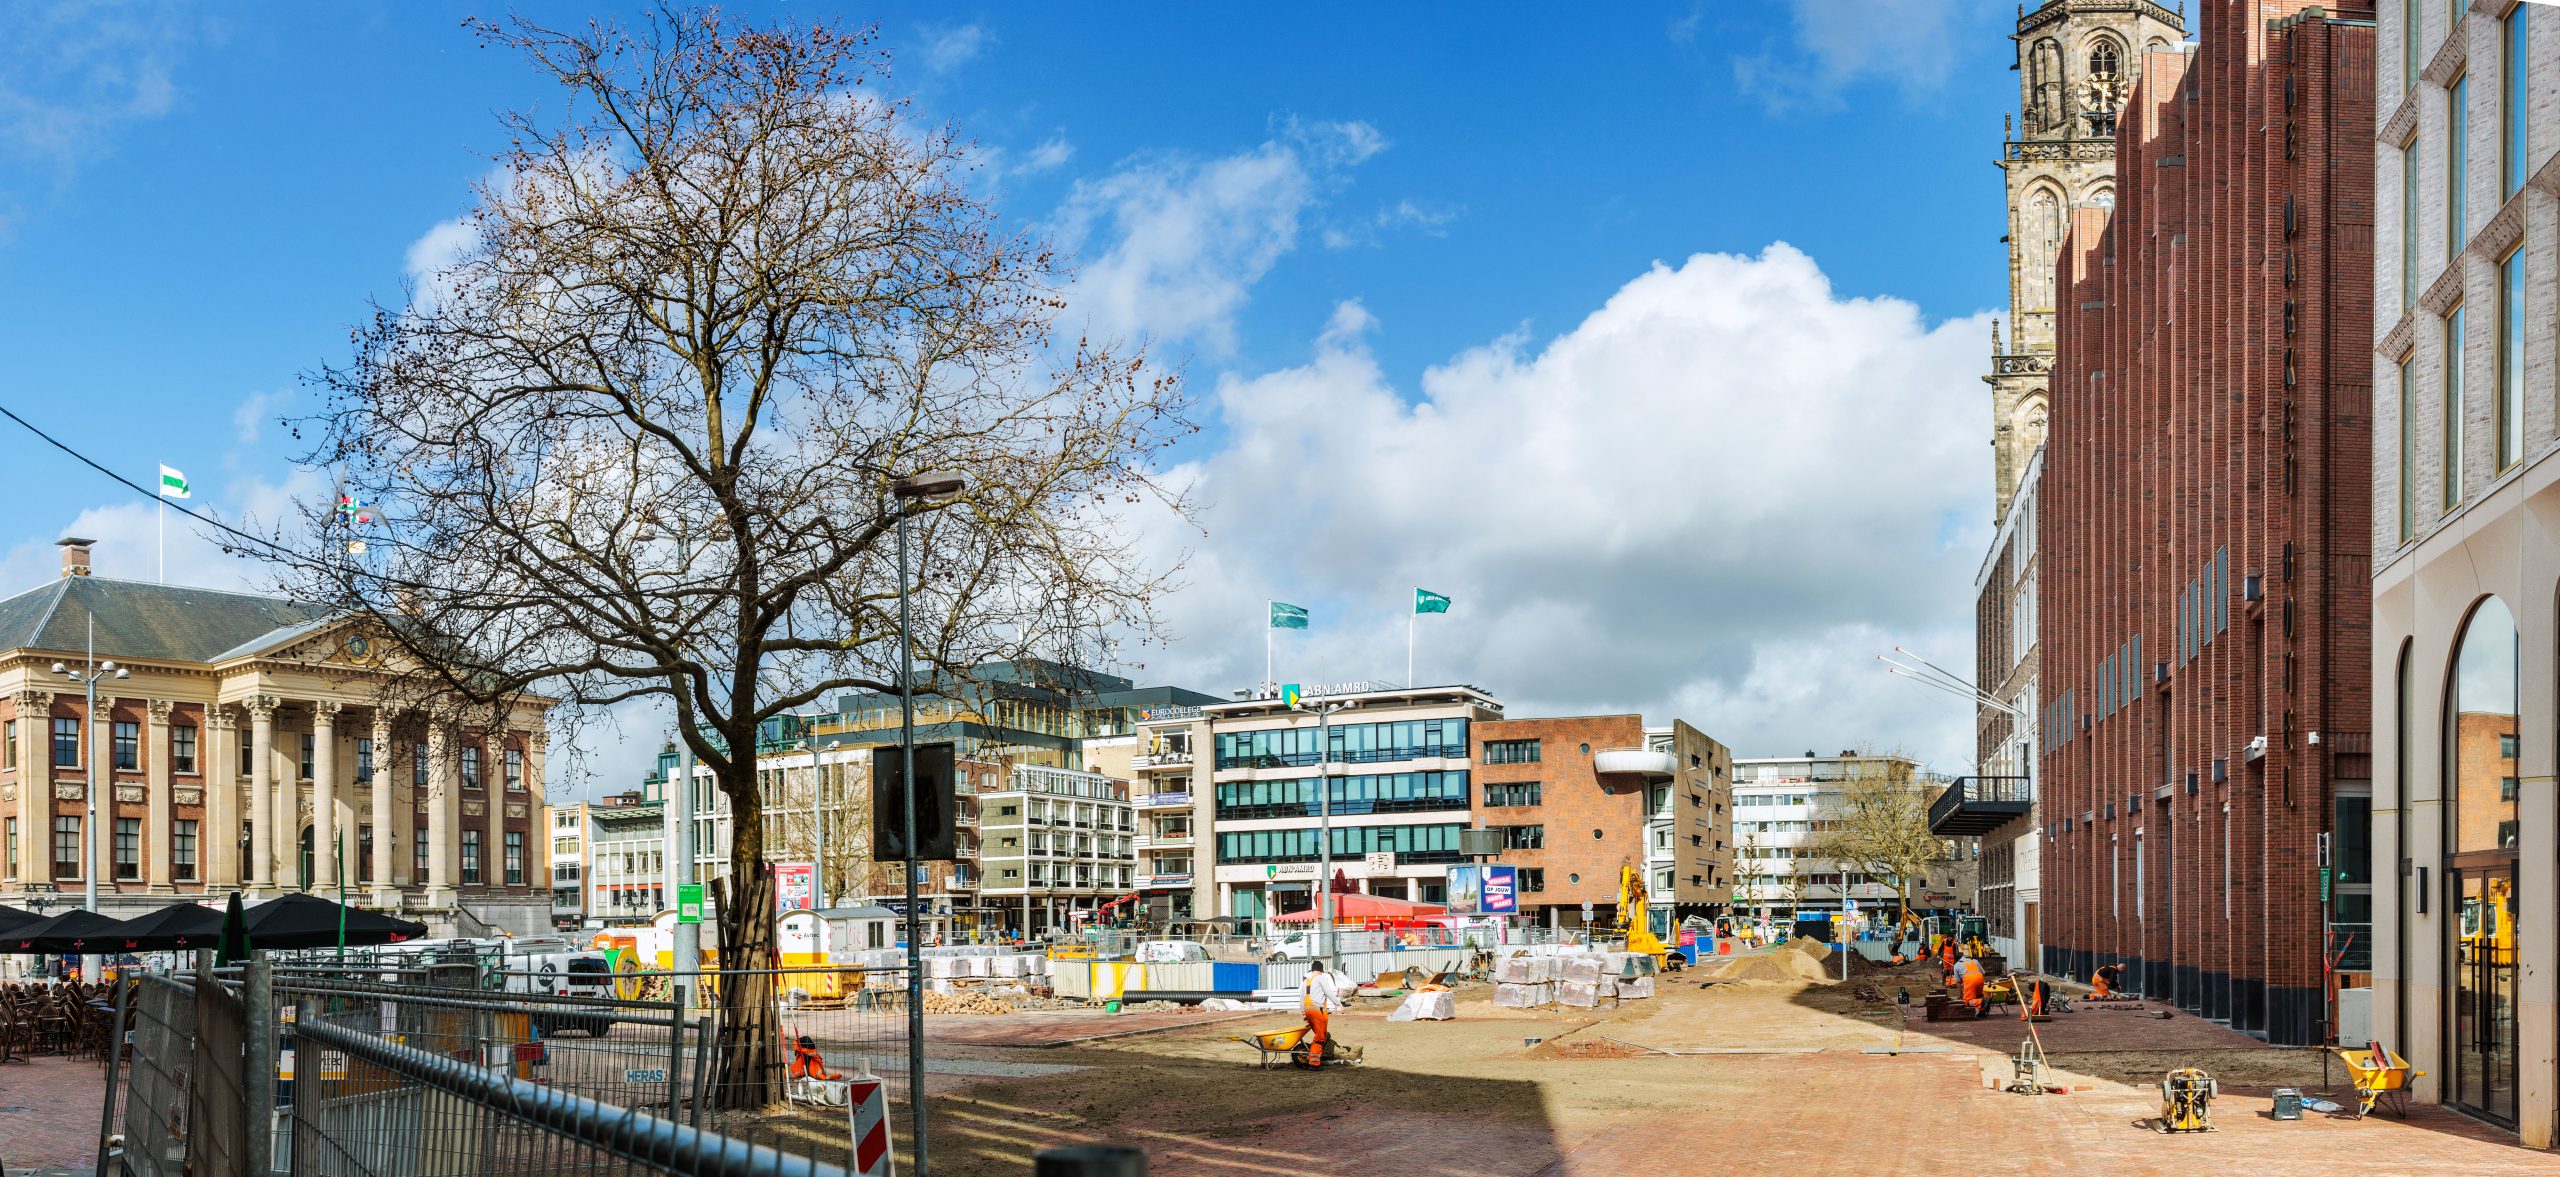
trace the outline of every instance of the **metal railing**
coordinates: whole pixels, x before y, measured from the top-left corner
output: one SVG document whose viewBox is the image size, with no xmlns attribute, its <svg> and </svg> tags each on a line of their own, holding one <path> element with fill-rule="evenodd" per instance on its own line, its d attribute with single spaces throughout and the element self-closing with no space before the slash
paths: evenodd
<svg viewBox="0 0 2560 1177">
<path fill-rule="evenodd" d="M 520 1078 L 506 1070 L 427 1052 L 401 1041 L 316 1020 L 297 1028 L 298 1036 L 340 1057 L 335 1071 L 323 1071 L 294 1105 L 296 1156 L 315 1163 L 295 1170 L 341 1177 L 426 1177 L 431 1174 L 682 1174 L 712 1177 L 840 1177 L 844 1168 L 727 1137 Z"/>
<path fill-rule="evenodd" d="M 1933 829 L 1942 824 L 1966 805 L 1985 804 L 2024 807 L 2033 804 L 2032 780 L 2025 776 L 1980 776 L 1959 778 L 1948 786 L 1929 806 L 1928 819 Z"/>
</svg>

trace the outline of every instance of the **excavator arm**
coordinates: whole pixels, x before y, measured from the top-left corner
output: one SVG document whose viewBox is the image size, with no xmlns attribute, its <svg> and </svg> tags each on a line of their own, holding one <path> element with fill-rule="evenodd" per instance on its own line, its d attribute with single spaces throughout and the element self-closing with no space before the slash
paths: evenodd
<svg viewBox="0 0 2560 1177">
<path fill-rule="evenodd" d="M 1616 929 L 1624 938 L 1629 952 L 1651 955 L 1661 965 L 1672 949 L 1651 932 L 1646 915 L 1648 908 L 1649 894 L 1641 869 L 1627 864 L 1622 869 Z"/>
</svg>

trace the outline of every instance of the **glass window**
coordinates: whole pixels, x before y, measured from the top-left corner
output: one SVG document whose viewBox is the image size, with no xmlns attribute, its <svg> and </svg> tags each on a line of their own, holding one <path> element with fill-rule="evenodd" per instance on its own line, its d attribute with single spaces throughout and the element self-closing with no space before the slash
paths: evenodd
<svg viewBox="0 0 2560 1177">
<path fill-rule="evenodd" d="M 2468 236 L 2467 209 L 2467 75 L 2455 78 L 2448 91 L 2448 146 L 2445 200 L 2446 204 L 2447 258 L 2449 266 L 2457 265 Z"/>
<path fill-rule="evenodd" d="M 2496 396 L 2497 453 L 2495 470 L 2502 473 L 2521 460 L 2523 445 L 2522 403 L 2524 394 L 2525 366 L 2524 343 L 2526 303 L 2524 255 L 2520 249 L 2511 252 L 2500 264 L 2501 306 L 2498 352 L 2499 369 Z"/>
<path fill-rule="evenodd" d="M 467 830 L 461 834 L 461 882 L 465 884 L 478 884 L 481 880 L 481 831 Z"/>
<path fill-rule="evenodd" d="M 519 831 L 505 831 L 504 836 L 504 867 L 506 884 L 510 886 L 522 885 L 524 878 L 524 847 L 523 834 Z"/>
<path fill-rule="evenodd" d="M 424 883 L 431 873 L 429 828 L 422 819 L 416 825 L 413 837 L 413 881 Z"/>
<path fill-rule="evenodd" d="M 506 788 L 511 791 L 522 791 L 525 787 L 524 776 L 525 754 L 522 749 L 509 748 L 504 751 L 504 771 Z"/>
<path fill-rule="evenodd" d="M 2532 5 L 2519 2 L 2511 7 L 2502 23 L 2501 104 L 2502 177 L 2501 199 L 2512 198 L 2528 179 L 2528 116 L 2529 112 L 2527 42 L 2527 14 Z"/>
<path fill-rule="evenodd" d="M 2416 506 L 2415 489 L 2417 451 L 2415 418 L 2417 407 L 2413 375 L 2414 351 L 2401 355 L 2396 366 L 2398 399 L 2398 533 L 2400 541 L 2405 543 L 2413 538 Z"/>
<path fill-rule="evenodd" d="M 2457 305 L 2446 316 L 2443 326 L 2443 396 L 2440 447 L 2442 463 L 2441 508 L 2448 512 L 2460 502 L 2462 491 L 2462 468 L 2461 451 L 2464 385 L 2462 360 L 2464 352 L 2464 308 Z"/>
<path fill-rule="evenodd" d="M 1497 764 L 1540 763 L 1541 757 L 1542 741 L 1535 739 L 1486 741 L 1483 746 L 1483 764 Z"/>
<path fill-rule="evenodd" d="M 461 749 L 461 780 L 464 788 L 481 788 L 481 770 L 480 749 L 476 746 L 466 746 Z"/>
<path fill-rule="evenodd" d="M 243 778 L 250 778 L 253 774 L 254 747 L 251 730 L 237 729 L 235 738 L 237 748 L 238 774 Z"/>
<path fill-rule="evenodd" d="M 422 741 L 412 745 L 412 768 L 413 786 L 422 789 L 428 786 L 430 779 L 430 762 L 428 745 Z"/>
<path fill-rule="evenodd" d="M 2519 774 L 2516 740 L 2519 708 L 2518 632 L 2507 606 L 2494 597 L 2482 601 L 2466 626 L 2457 654 L 2450 711 L 2449 776 L 2454 783 L 2452 848 L 2456 854 L 2484 851 L 2514 851 L 2513 833 L 2519 813 L 2516 800 L 2502 782 Z"/>
<path fill-rule="evenodd" d="M 112 831 L 115 877 L 120 880 L 131 880 L 140 878 L 140 819 L 120 817 L 115 819 Z"/>
<path fill-rule="evenodd" d="M 2417 189 L 2419 185 L 2419 159 L 2417 141 L 2414 137 L 2400 148 L 2402 169 L 2401 176 L 2401 311 L 2405 314 L 2417 305 L 2419 287 L 2418 241 L 2420 236 Z"/>
<path fill-rule="evenodd" d="M 2402 26 L 2402 79 L 2404 95 L 2415 92 L 2418 87 L 2423 63 L 2421 48 L 2423 41 L 2422 0 L 2403 0 L 2404 8 Z"/>
<path fill-rule="evenodd" d="M 359 783 L 367 783 L 372 781 L 373 773 L 374 744 L 372 738 L 359 738 L 356 742 L 356 752 L 357 760 L 355 780 Z"/>
<path fill-rule="evenodd" d="M 316 736 L 312 733 L 300 733 L 299 779 L 306 780 L 316 779 L 314 770 L 316 747 Z"/>
<path fill-rule="evenodd" d="M 75 815 L 64 815 L 54 818 L 53 873 L 57 879 L 76 879 L 80 877 L 81 866 L 82 818 Z"/>
<path fill-rule="evenodd" d="M 1486 807 L 1511 807 L 1536 806 L 1541 804 L 1541 785 L 1539 781 L 1510 783 L 1486 784 L 1484 792 Z"/>
<path fill-rule="evenodd" d="M 171 727 L 171 763 L 172 771 L 179 774 L 193 774 L 197 772 L 198 728 L 193 725 L 182 724 Z"/>
<path fill-rule="evenodd" d="M 56 717 L 52 721 L 53 745 L 53 764 L 58 767 L 77 767 L 80 762 L 80 721 L 75 718 Z"/>
<path fill-rule="evenodd" d="M 1526 824 L 1500 827 L 1504 835 L 1504 850 L 1534 850 L 1544 848 L 1543 824 Z"/>
<path fill-rule="evenodd" d="M 18 751 L 17 742 L 19 731 L 19 725 L 16 719 L 0 721 L 0 766 L 14 771 L 18 766 Z"/>
<path fill-rule="evenodd" d="M 139 769 L 139 746 L 140 726 L 138 722 L 126 721 L 111 721 L 111 748 L 114 769 L 134 772 Z"/>
<path fill-rule="evenodd" d="M 6 860 L 0 863 L 0 875 L 15 879 L 19 873 L 18 819 L 13 817 L 5 819 Z"/>
</svg>

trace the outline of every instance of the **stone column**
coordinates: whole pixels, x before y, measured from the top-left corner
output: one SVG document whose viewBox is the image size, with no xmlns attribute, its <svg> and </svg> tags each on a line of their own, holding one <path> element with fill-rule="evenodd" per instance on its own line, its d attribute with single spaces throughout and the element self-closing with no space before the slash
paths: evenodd
<svg viewBox="0 0 2560 1177">
<path fill-rule="evenodd" d="M 439 723 L 429 729 L 429 780 L 428 784 L 430 828 L 419 836 L 431 838 L 427 902 L 430 907 L 448 906 L 453 900 L 458 868 L 460 812 L 452 732 Z"/>
<path fill-rule="evenodd" d="M 526 786 L 529 796 L 528 813 L 527 882 L 544 894 L 546 904 L 552 887 L 551 864 L 552 827 L 545 810 L 547 796 L 545 770 L 548 737 L 547 730 L 537 729 L 524 733 L 526 752 Z M 673 906 L 675 897 L 671 893 L 667 898 L 667 906 Z"/>
<path fill-rule="evenodd" d="M 337 886 L 337 787 L 335 723 L 342 706 L 336 701 L 323 700 L 314 703 L 314 733 L 312 822 L 313 826 L 313 871 L 311 889 L 334 896 Z"/>
<path fill-rule="evenodd" d="M 146 702 L 148 720 L 147 787 L 148 816 L 143 840 L 144 876 L 151 894 L 173 893 L 171 842 L 173 825 L 172 817 L 170 720 L 174 705 L 168 700 L 153 699 Z"/>
<path fill-rule="evenodd" d="M 250 861 L 243 883 L 250 891 L 264 893 L 273 890 L 278 880 L 274 873 L 277 828 L 273 781 L 273 717 L 278 702 L 273 696 L 257 695 L 245 701 L 251 721 L 251 797 L 249 811 L 253 832 Z"/>
<path fill-rule="evenodd" d="M 19 738 L 16 804 L 9 810 L 19 821 L 19 861 L 16 872 L 24 887 L 49 880 L 50 800 L 53 785 L 49 742 L 51 693 L 27 689 L 13 695 Z"/>
<path fill-rule="evenodd" d="M 373 836 L 368 872 L 375 906 L 386 907 L 397 906 L 398 894 L 393 885 L 392 860 L 393 825 L 391 800 L 394 780 L 391 719 L 387 711 L 377 707 L 372 723 L 373 773 L 369 783 L 370 814 Z"/>
<path fill-rule="evenodd" d="M 199 765 L 205 780 L 204 818 L 199 833 L 199 878 L 211 893 L 224 886 L 236 889 L 242 881 L 237 843 L 241 820 L 237 763 L 238 736 L 236 718 L 226 705 L 210 704 L 205 710 Z"/>
</svg>

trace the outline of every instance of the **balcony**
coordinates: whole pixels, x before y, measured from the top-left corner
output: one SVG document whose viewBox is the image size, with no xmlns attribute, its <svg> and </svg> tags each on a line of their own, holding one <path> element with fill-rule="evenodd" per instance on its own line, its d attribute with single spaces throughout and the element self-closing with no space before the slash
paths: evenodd
<svg viewBox="0 0 2560 1177">
<path fill-rule="evenodd" d="M 1186 848 L 1195 845 L 1195 836 L 1188 832 L 1138 835 L 1134 840 L 1134 849 L 1142 851 L 1155 849 Z"/>
<path fill-rule="evenodd" d="M 1193 875 L 1186 873 L 1160 873 L 1137 876 L 1139 886 L 1150 888 L 1163 888 L 1190 887 L 1193 882 Z"/>
<path fill-rule="evenodd" d="M 1672 753 L 1640 749 L 1602 750 L 1594 754 L 1593 763 L 1595 772 L 1606 775 L 1630 775 L 1667 780 L 1676 775 L 1676 761 Z"/>
<path fill-rule="evenodd" d="M 1186 768 L 1193 763 L 1193 754 L 1188 751 L 1177 751 L 1169 750 L 1153 754 L 1134 756 L 1132 760 L 1132 769 L 1139 771 L 1148 771 L 1171 768 Z"/>
<path fill-rule="evenodd" d="M 2031 813 L 2033 798 L 2031 779 L 2023 776 L 1961 777 L 1949 785 L 1928 809 L 1930 831 L 1943 836 L 1980 836 Z"/>
<path fill-rule="evenodd" d="M 1186 791 L 1146 794 L 1139 797 L 1137 803 L 1140 808 L 1145 809 L 1189 808 L 1192 803 L 1192 794 Z"/>
</svg>

